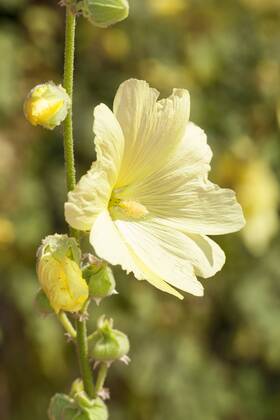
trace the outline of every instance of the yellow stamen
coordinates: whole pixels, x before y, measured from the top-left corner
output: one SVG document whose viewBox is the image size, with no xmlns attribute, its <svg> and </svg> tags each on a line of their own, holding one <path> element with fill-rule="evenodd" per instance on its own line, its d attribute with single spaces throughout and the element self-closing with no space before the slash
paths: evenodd
<svg viewBox="0 0 280 420">
<path fill-rule="evenodd" d="M 117 218 L 120 217 L 124 217 L 134 219 L 140 219 L 147 215 L 149 213 L 146 207 L 138 202 L 133 200 L 123 200 L 113 197 L 110 201 L 109 208 L 112 215 Z"/>
<path fill-rule="evenodd" d="M 135 219 L 139 219 L 148 214 L 148 211 L 145 206 L 135 201 L 131 200 L 123 200 L 125 201 L 120 201 L 119 206 L 125 213 L 128 216 Z"/>
</svg>

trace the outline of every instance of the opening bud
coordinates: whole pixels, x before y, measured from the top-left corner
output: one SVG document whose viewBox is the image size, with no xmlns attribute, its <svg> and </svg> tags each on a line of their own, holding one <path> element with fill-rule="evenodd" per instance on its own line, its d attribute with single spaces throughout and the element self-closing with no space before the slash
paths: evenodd
<svg viewBox="0 0 280 420">
<path fill-rule="evenodd" d="M 123 20 L 128 17 L 129 11 L 129 4 L 127 0 L 83 0 L 81 3 L 81 8 L 83 16 L 89 20 L 93 25 L 100 27 L 105 28 Z"/>
<path fill-rule="evenodd" d="M 52 82 L 49 82 L 37 85 L 29 93 L 24 103 L 24 113 L 26 118 L 31 124 L 35 126 L 39 125 L 51 130 L 62 123 L 66 117 L 71 104 L 71 100 L 65 89 L 61 85 L 57 85 Z"/>
<path fill-rule="evenodd" d="M 116 284 L 113 273 L 111 269 L 107 263 L 92 256 L 89 256 L 89 265 L 86 266 L 83 271 L 83 277 L 87 280 L 89 289 L 89 296 L 94 299 L 98 302 L 100 300 L 104 298 L 112 295 L 115 291 Z"/>
<path fill-rule="evenodd" d="M 83 306 L 88 297 L 88 287 L 86 281 L 82 276 L 82 272 L 79 265 L 81 253 L 75 238 L 70 238 L 66 235 L 60 235 L 56 234 L 47 237 L 43 240 L 37 254 L 37 272 L 39 281 L 43 290 L 48 298 L 50 304 L 56 313 L 60 311 L 78 312 Z"/>
<path fill-rule="evenodd" d="M 89 354 L 97 361 L 110 362 L 121 359 L 126 356 L 129 351 L 130 346 L 128 338 L 125 334 L 120 331 L 113 328 L 113 323 L 112 319 L 108 320 L 103 316 L 98 320 L 98 326 L 97 331 L 93 333 L 90 337 L 89 344 Z"/>
</svg>

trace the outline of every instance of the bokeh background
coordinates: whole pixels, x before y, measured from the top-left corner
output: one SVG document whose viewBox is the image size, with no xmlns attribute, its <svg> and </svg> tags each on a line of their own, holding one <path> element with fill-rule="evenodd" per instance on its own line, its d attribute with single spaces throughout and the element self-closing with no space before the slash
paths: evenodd
<svg viewBox="0 0 280 420">
<path fill-rule="evenodd" d="M 108 382 L 112 398 L 109 403 L 111 420 L 280 420 L 280 276 L 279 200 L 280 154 L 279 134 L 280 114 L 279 78 L 280 52 L 280 9 L 278 0 L 131 0 L 130 19 L 107 30 L 97 29 L 81 18 L 78 22 L 74 108 L 76 157 L 78 176 L 84 173 L 94 158 L 92 127 L 92 108 L 101 101 L 111 105 L 118 84 L 129 77 L 144 78 L 165 95 L 174 87 L 188 88 L 192 96 L 191 119 L 206 130 L 214 155 L 211 179 L 223 186 L 234 188 L 246 214 L 247 225 L 243 232 L 217 238 L 228 256 L 223 272 L 204 282 L 205 298 L 196 298 L 189 295 L 181 302 L 115 270 L 119 294 L 92 311 L 92 326 L 101 312 L 114 317 L 116 326 L 130 335 L 132 363 L 127 367 L 119 363 L 112 367 Z M 67 232 L 63 217 L 63 205 L 66 194 L 63 163 L 62 130 L 51 132 L 28 125 L 22 114 L 22 103 L 27 92 L 37 83 L 50 80 L 61 82 L 63 65 L 64 11 L 55 1 L 0 0 L 0 272 L 0 420 L 45 420 L 49 398 L 57 391 L 67 392 L 72 381 L 79 373 L 72 345 L 65 341 L 62 330 L 54 316 L 43 317 L 34 309 L 34 297 L 38 288 L 35 272 L 35 252 L 42 238 L 47 234 Z"/>
</svg>

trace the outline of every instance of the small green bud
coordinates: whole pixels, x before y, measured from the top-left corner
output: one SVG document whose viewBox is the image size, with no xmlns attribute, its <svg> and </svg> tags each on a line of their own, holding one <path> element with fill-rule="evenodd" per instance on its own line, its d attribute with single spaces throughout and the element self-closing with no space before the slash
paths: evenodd
<svg viewBox="0 0 280 420">
<path fill-rule="evenodd" d="M 92 400 L 87 399 L 88 402 L 85 407 L 83 404 L 79 404 L 76 400 L 64 394 L 56 394 L 51 400 L 48 412 L 49 419 L 52 420 L 93 420 L 108 420 L 108 411 L 106 406 L 103 401 L 99 398 Z"/>
<path fill-rule="evenodd" d="M 39 313 L 43 315 L 47 315 L 53 313 L 53 310 L 45 293 L 42 289 L 40 289 L 37 294 L 35 298 L 35 307 L 38 311 Z"/>
<path fill-rule="evenodd" d="M 90 338 L 89 345 L 89 354 L 97 361 L 111 362 L 122 358 L 128 354 L 130 345 L 129 341 L 126 335 L 120 331 L 113 328 L 113 324 L 112 320 L 106 320 L 104 316 L 99 319 L 98 324 L 98 328 L 96 332 L 92 334 Z"/>
<path fill-rule="evenodd" d="M 40 125 L 51 130 L 62 123 L 67 115 L 71 104 L 71 100 L 65 89 L 60 85 L 56 85 L 52 82 L 42 84 L 38 85 L 33 88 L 28 95 L 24 103 L 24 113 L 27 120 L 34 126 Z"/>
<path fill-rule="evenodd" d="M 129 4 L 127 0 L 83 0 L 81 3 L 81 7 L 83 15 L 86 18 L 94 25 L 100 27 L 105 28 L 114 24 L 127 18 L 129 13 Z"/>
<path fill-rule="evenodd" d="M 106 262 L 96 259 L 91 259 L 91 264 L 85 267 L 83 271 L 83 277 L 87 280 L 89 289 L 89 296 L 97 301 L 112 295 L 115 291 L 116 284 L 113 273 L 111 269 Z"/>
</svg>

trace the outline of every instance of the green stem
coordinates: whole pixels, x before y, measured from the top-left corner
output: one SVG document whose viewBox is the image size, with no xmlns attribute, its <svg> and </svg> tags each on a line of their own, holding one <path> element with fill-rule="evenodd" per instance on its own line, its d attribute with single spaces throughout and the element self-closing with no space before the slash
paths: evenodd
<svg viewBox="0 0 280 420">
<path fill-rule="evenodd" d="M 80 368 L 84 386 L 84 389 L 90 398 L 93 398 L 94 394 L 94 387 L 93 383 L 92 374 L 89 363 L 88 358 L 88 350 L 87 333 L 87 329 L 86 322 L 84 321 L 77 320 L 76 326 L 77 332 L 77 349 L 79 358 Z"/>
<path fill-rule="evenodd" d="M 69 95 L 72 102 L 73 98 L 73 86 L 74 64 L 75 38 L 76 18 L 69 8 L 66 8 L 66 13 L 65 45 L 64 68 L 64 87 Z M 67 190 L 69 191 L 74 189 L 76 181 L 74 156 L 73 137 L 72 114 L 72 104 L 69 111 L 64 123 L 64 145 L 65 163 L 67 186 Z"/>
<path fill-rule="evenodd" d="M 75 329 L 65 313 L 66 312 L 60 312 L 58 316 L 60 322 L 64 328 L 66 332 L 70 335 L 71 338 L 76 339 L 77 333 Z"/>
<path fill-rule="evenodd" d="M 66 12 L 65 48 L 64 67 L 64 86 L 72 102 L 73 96 L 74 57 L 75 49 L 75 38 L 76 18 L 68 6 Z M 92 374 L 88 358 L 88 348 L 86 326 L 86 321 L 82 319 L 76 321 L 77 339 L 77 349 L 81 373 L 85 391 L 89 397 L 93 397 L 94 387 Z M 70 191 L 75 187 L 76 180 L 75 171 L 73 136 L 72 111 L 72 104 L 71 106 L 64 124 L 64 144 L 65 166 L 66 172 L 67 190 Z M 79 235 L 77 231 L 70 228 L 70 234 L 73 236 L 79 241 Z"/>
<path fill-rule="evenodd" d="M 95 397 L 97 397 L 100 391 L 103 389 L 107 374 L 108 370 L 108 363 L 104 362 L 101 362 L 96 381 L 94 396 Z"/>
</svg>

